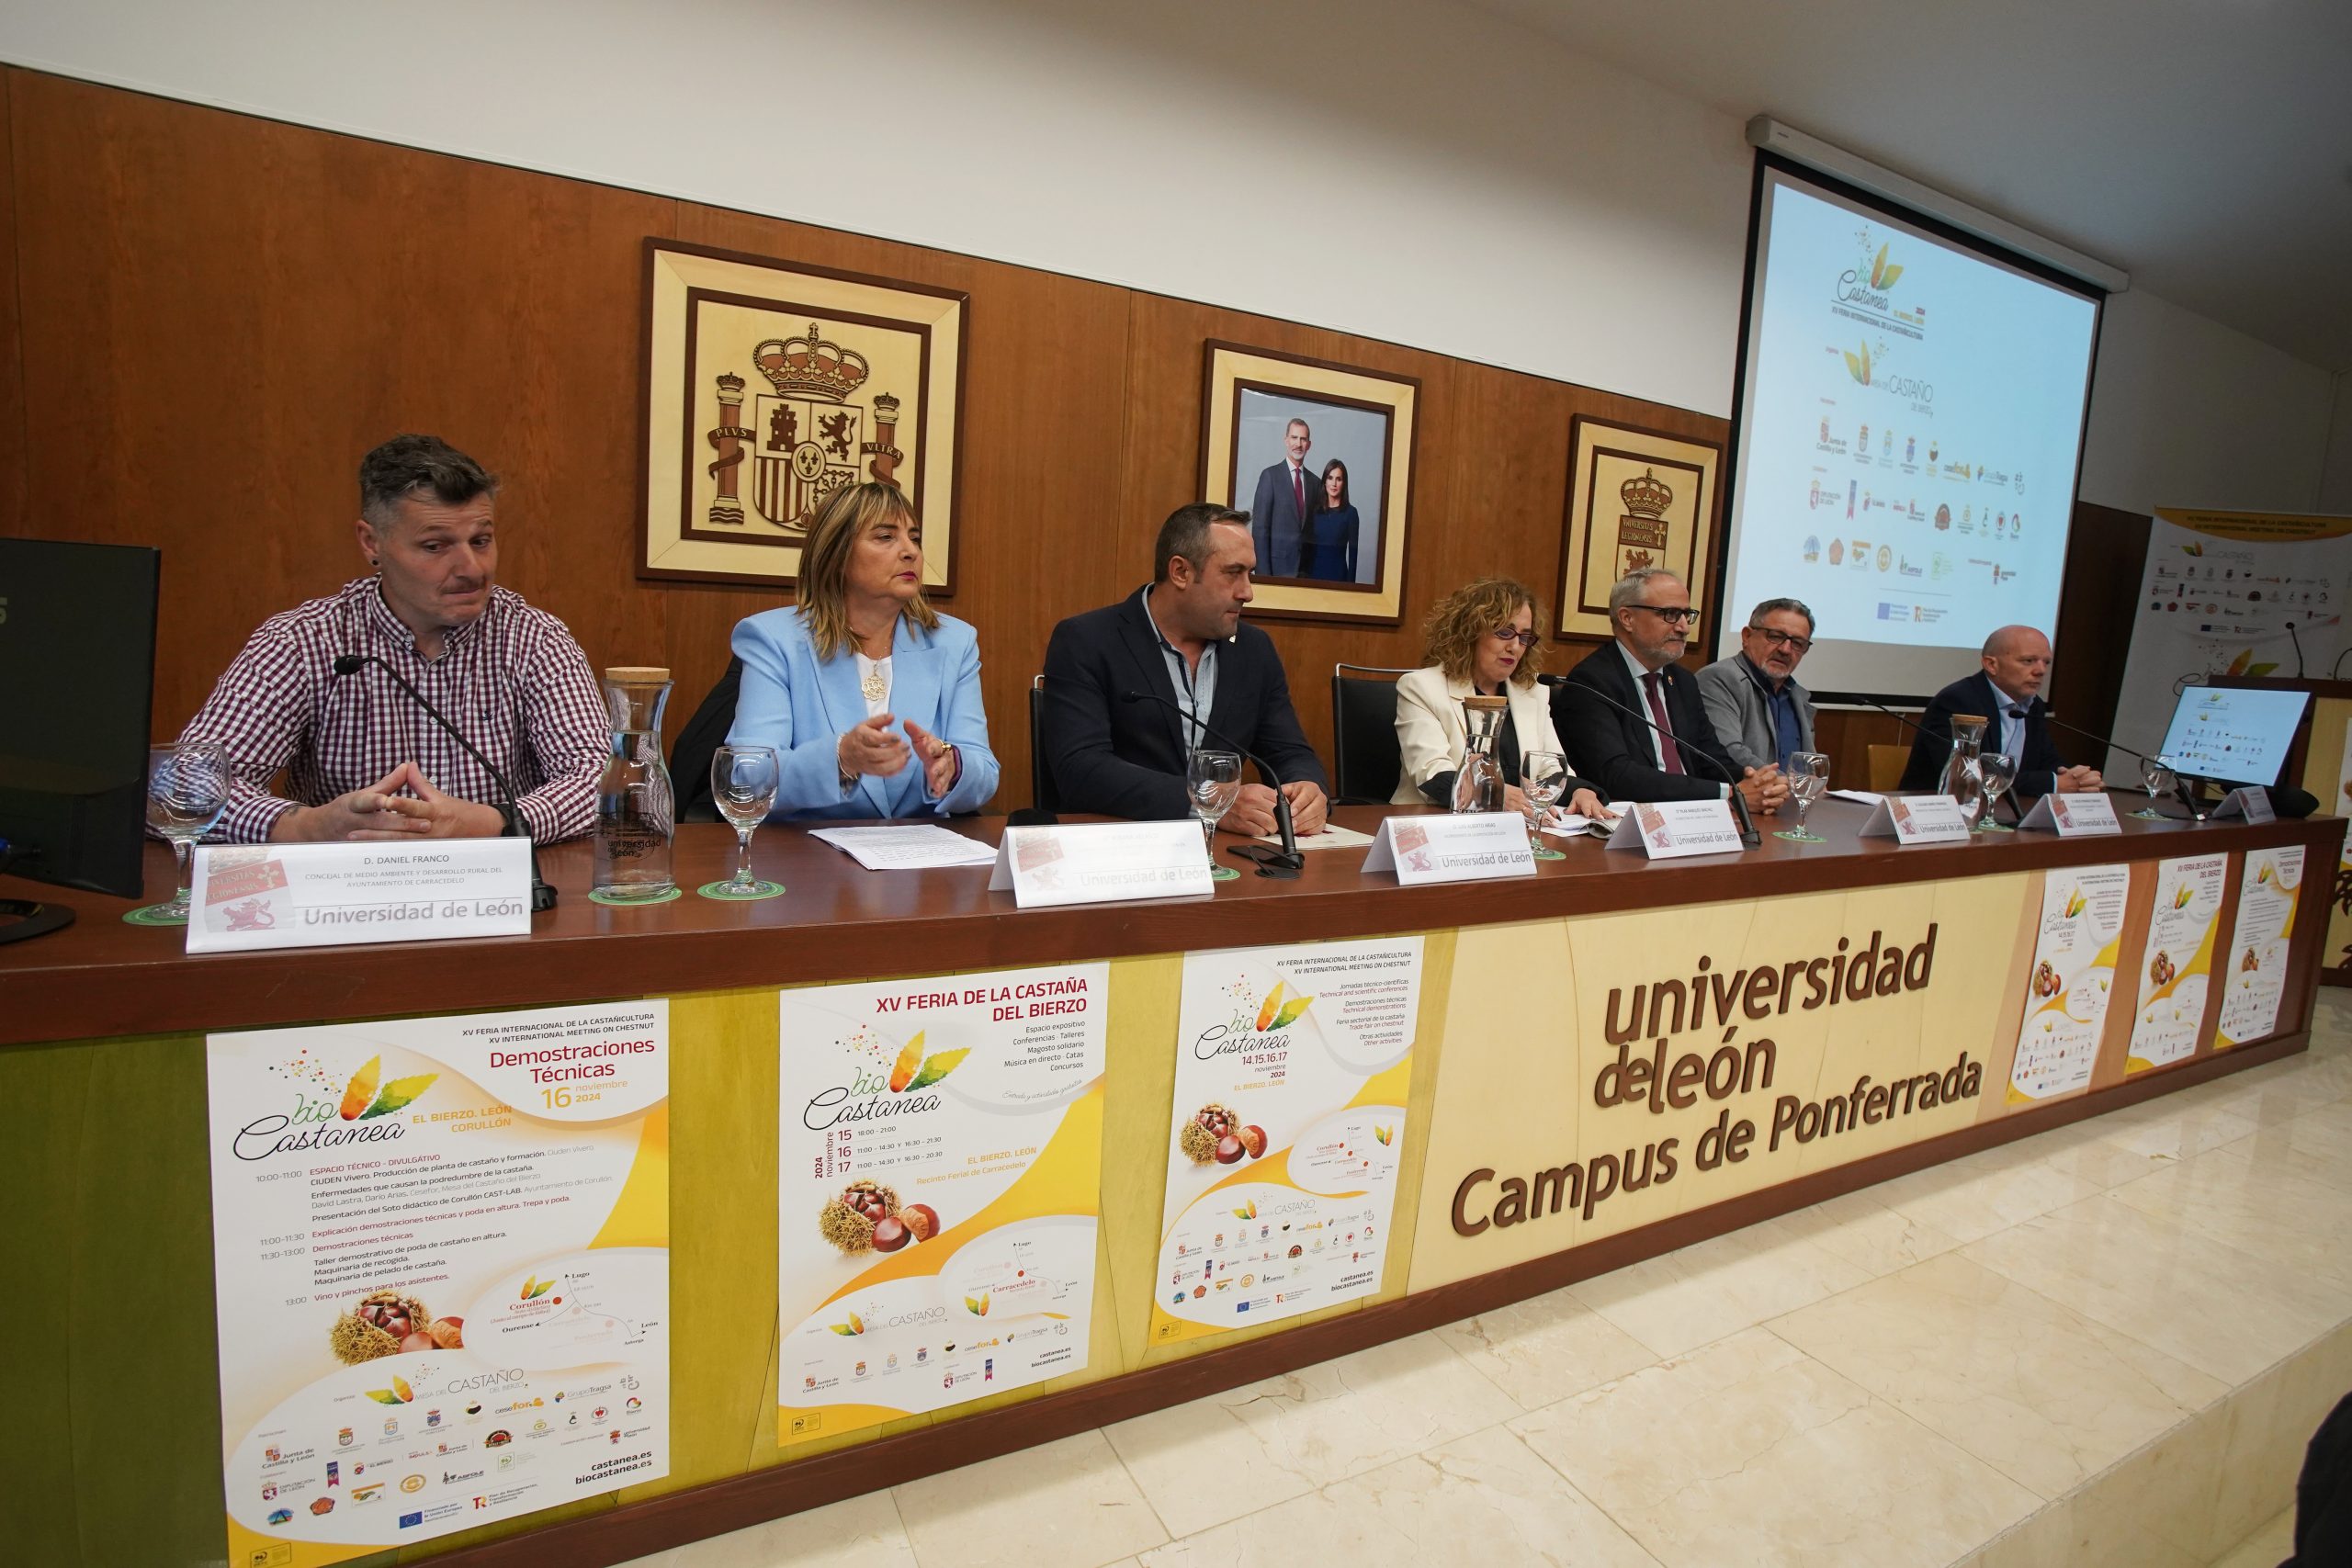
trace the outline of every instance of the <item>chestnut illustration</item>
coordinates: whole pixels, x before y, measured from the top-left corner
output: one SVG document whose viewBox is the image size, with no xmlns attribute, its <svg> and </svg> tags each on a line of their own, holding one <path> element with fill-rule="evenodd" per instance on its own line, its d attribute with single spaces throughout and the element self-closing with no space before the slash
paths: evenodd
<svg viewBox="0 0 2352 1568">
<path fill-rule="evenodd" d="M 942 1224 L 935 1211 L 929 1204 L 916 1203 L 900 1210 L 899 1217 L 915 1241 L 927 1241 L 937 1235 L 942 1228 Z"/>
<path fill-rule="evenodd" d="M 897 1216 L 886 1215 L 873 1224 L 871 1244 L 874 1250 L 885 1253 L 894 1252 L 905 1247 L 910 1238 L 909 1227 Z"/>
<path fill-rule="evenodd" d="M 1253 1159 L 1263 1156 L 1269 1145 L 1268 1136 L 1263 1128 L 1255 1124 L 1250 1124 L 1241 1128 L 1238 1134 L 1246 1152 Z"/>
<path fill-rule="evenodd" d="M 1244 1145 L 1239 1137 L 1229 1134 L 1218 1139 L 1214 1149 L 1214 1157 L 1217 1163 L 1228 1165 L 1238 1162 L 1244 1156 Z"/>
</svg>

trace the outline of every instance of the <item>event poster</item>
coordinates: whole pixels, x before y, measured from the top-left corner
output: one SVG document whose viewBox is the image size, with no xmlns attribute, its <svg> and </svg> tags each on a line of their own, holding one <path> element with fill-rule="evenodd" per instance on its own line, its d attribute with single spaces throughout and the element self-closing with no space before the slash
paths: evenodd
<svg viewBox="0 0 2352 1568">
<path fill-rule="evenodd" d="M 669 1470 L 668 1001 L 658 1000 L 211 1035 L 208 1054 L 222 1431 L 231 1562 L 308 1568 L 420 1541 L 665 1475 Z"/>
<path fill-rule="evenodd" d="M 2130 881 L 2130 866 L 2118 865 L 2052 870 L 2046 876 L 2028 998 L 2011 1077 L 2009 1103 L 2045 1100 L 2081 1089 L 2088 1085 L 2110 998 Z"/>
<path fill-rule="evenodd" d="M 1093 963 L 788 989 L 780 995 L 779 1441 L 787 1447 L 1039 1382 L 1088 1366 L 1099 1218 L 1109 964 Z"/>
<path fill-rule="evenodd" d="M 2195 1053 L 2208 998 L 2215 937 L 2226 881 L 2229 856 L 2223 853 L 2164 861 L 2158 865 L 2154 907 L 2138 988 L 2139 1000 L 2126 1065 L 2127 1075 L 2185 1059 Z"/>
<path fill-rule="evenodd" d="M 2272 1033 L 2281 1002 L 2296 902 L 2304 872 L 2305 850 L 2298 846 L 2246 852 L 2231 947 L 2224 960 L 2223 999 L 2217 1029 L 2217 1050 L 2260 1039 Z"/>
<path fill-rule="evenodd" d="M 1174 1098 L 1151 1339 L 1157 1344 L 1278 1320 L 1374 1293 L 1388 1252 L 1419 998 L 1424 945 L 1419 936 L 1187 953 L 1182 964 Z"/>
</svg>

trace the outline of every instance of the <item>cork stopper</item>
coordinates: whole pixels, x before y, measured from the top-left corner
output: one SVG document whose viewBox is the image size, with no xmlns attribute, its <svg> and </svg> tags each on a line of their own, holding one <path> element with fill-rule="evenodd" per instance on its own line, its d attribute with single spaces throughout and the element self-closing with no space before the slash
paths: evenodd
<svg viewBox="0 0 2352 1568">
<path fill-rule="evenodd" d="M 665 682 L 671 679 L 671 671 L 664 667 L 608 667 L 604 677 L 608 681 L 619 683 L 639 683 Z"/>
<path fill-rule="evenodd" d="M 1508 698 L 1501 695 L 1490 695 L 1475 694 L 1463 698 L 1464 707 L 1473 713 L 1495 713 L 1504 711 L 1508 706 Z"/>
<path fill-rule="evenodd" d="M 1952 723 L 1971 723 L 1980 725 L 1989 725 L 1990 719 L 1984 716 L 1955 713 L 1950 716 Z"/>
</svg>

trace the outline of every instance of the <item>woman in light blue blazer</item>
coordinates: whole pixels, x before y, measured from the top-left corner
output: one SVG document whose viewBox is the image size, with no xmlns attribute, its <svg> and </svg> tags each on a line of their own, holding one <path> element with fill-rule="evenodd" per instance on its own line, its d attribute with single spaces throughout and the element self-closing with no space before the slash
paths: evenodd
<svg viewBox="0 0 2352 1568">
<path fill-rule="evenodd" d="M 870 482 L 839 489 L 821 505 L 803 549 L 797 605 L 765 611 L 738 623 L 731 643 L 743 667 L 729 744 L 773 746 L 781 760 L 781 784 L 771 818 L 905 818 L 976 811 L 995 794 L 1001 768 L 989 745 L 976 636 L 970 625 L 935 612 L 922 594 L 921 523 L 896 487 Z"/>
</svg>

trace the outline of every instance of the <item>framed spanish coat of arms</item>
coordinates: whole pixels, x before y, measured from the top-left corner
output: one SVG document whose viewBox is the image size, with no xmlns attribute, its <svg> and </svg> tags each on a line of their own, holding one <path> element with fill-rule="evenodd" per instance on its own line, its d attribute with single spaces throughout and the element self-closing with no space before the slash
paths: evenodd
<svg viewBox="0 0 2352 1568">
<path fill-rule="evenodd" d="M 640 577 L 786 587 L 797 580 L 801 547 L 820 506 L 838 488 L 870 480 L 894 485 L 906 494 L 923 527 L 925 588 L 938 596 L 951 593 L 963 367 L 968 298 L 958 292 L 648 239 Z"/>
<path fill-rule="evenodd" d="M 1645 567 L 1668 568 L 1688 584 L 1692 608 L 1706 611 L 1721 451 L 1720 446 L 1577 415 L 1571 421 L 1569 484 L 1564 527 L 1558 637 L 1612 637 L 1608 604 L 1611 589 L 1622 577 Z"/>
</svg>

